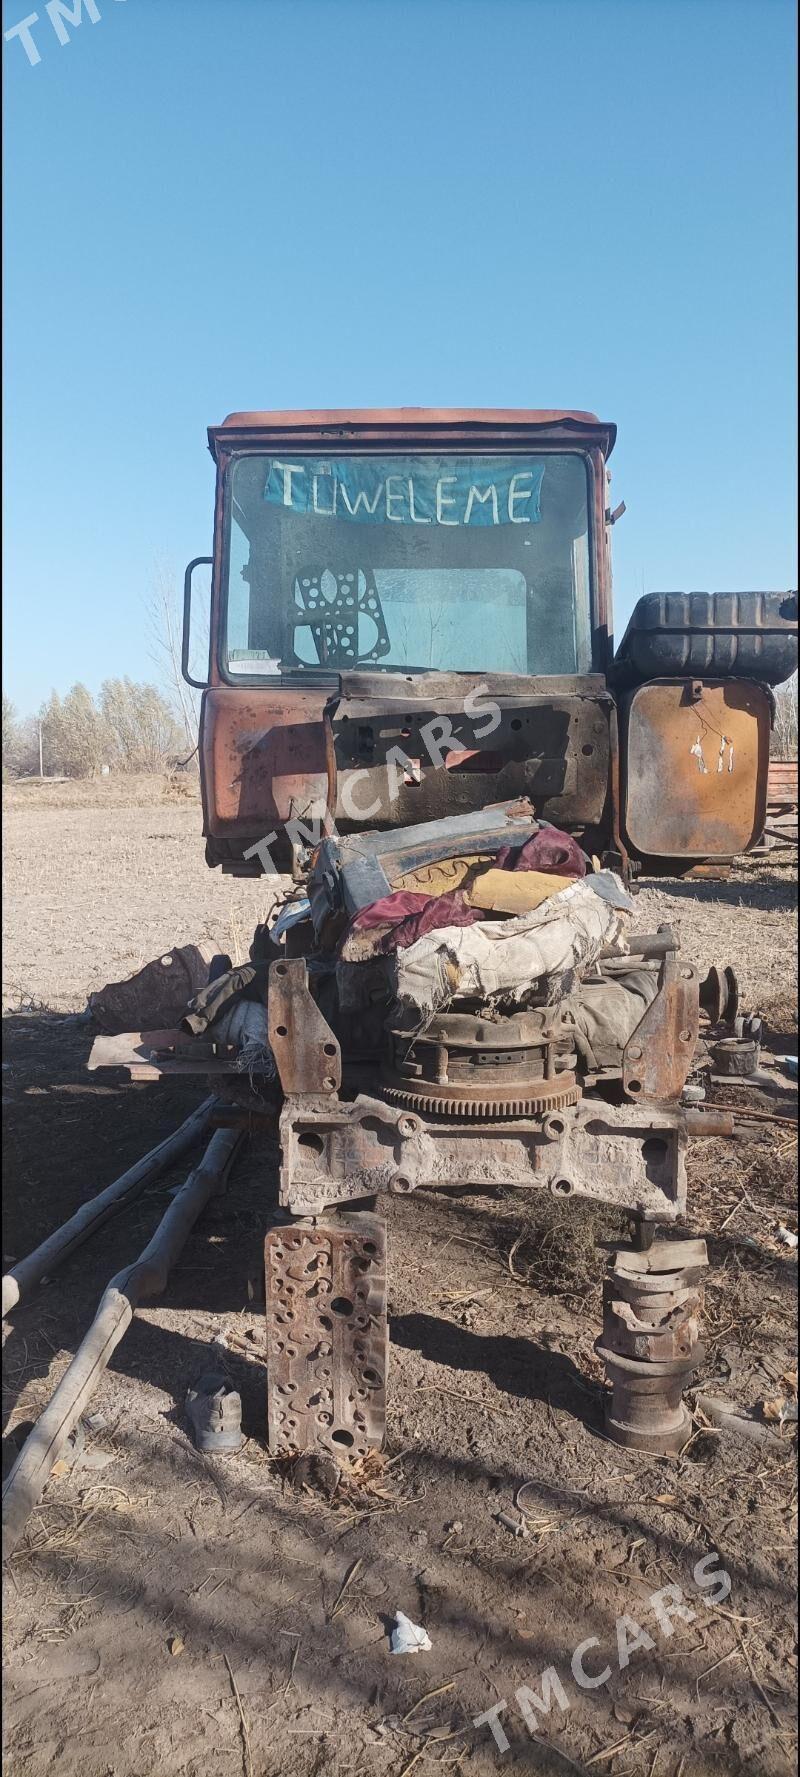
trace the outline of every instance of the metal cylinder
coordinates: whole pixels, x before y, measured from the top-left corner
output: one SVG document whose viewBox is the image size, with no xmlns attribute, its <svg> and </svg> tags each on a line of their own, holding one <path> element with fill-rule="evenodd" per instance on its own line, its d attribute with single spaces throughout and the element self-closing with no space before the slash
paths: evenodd
<svg viewBox="0 0 800 1777">
<path fill-rule="evenodd" d="M 619 1249 L 609 1261 L 603 1291 L 603 1332 L 595 1347 L 605 1366 L 610 1391 L 606 1406 L 606 1432 L 615 1442 L 653 1454 L 677 1455 L 691 1430 L 691 1417 L 683 1402 L 683 1392 L 703 1353 L 700 1332 L 703 1303 L 702 1277 L 708 1262 L 704 1241 L 658 1242 L 645 1252 Z"/>
<path fill-rule="evenodd" d="M 611 1392 L 605 1415 L 606 1435 L 621 1445 L 653 1454 L 668 1456 L 679 1454 L 691 1432 L 691 1414 L 682 1399 L 688 1376 L 698 1359 L 689 1364 L 648 1364 L 618 1357 L 606 1352 L 599 1341 L 596 1349 L 604 1361 Z"/>
<path fill-rule="evenodd" d="M 735 1078 L 749 1078 L 757 1073 L 760 1063 L 760 1045 L 756 1040 L 745 1038 L 725 1038 L 709 1048 L 714 1073 L 721 1076 Z"/>
</svg>

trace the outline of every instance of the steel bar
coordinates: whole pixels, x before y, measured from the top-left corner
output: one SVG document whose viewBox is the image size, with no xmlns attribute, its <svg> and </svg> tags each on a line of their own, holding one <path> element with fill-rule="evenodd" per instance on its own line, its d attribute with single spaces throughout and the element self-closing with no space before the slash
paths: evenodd
<svg viewBox="0 0 800 1777">
<path fill-rule="evenodd" d="M 73 1216 L 28 1255 L 14 1264 L 2 1280 L 2 1318 L 45 1278 L 49 1276 L 108 1220 L 135 1199 L 147 1185 L 159 1176 L 201 1138 L 210 1124 L 216 1101 L 213 1095 L 207 1098 L 175 1132 L 164 1140 L 101 1192 L 80 1206 Z"/>
<path fill-rule="evenodd" d="M 212 1136 L 202 1160 L 180 1189 L 139 1258 L 112 1279 L 103 1294 L 94 1319 L 49 1402 L 30 1433 L 4 1485 L 2 1499 L 3 1560 L 14 1551 L 31 1511 L 40 1499 L 56 1459 L 88 1403 L 114 1351 L 129 1326 L 140 1300 L 160 1294 L 193 1226 L 212 1194 L 222 1186 L 242 1136 L 238 1130 L 219 1130 Z"/>
<path fill-rule="evenodd" d="M 670 927 L 666 927 L 655 934 L 630 934 L 627 938 L 626 956 L 648 959 L 660 958 L 673 953 L 679 949 L 678 939 Z M 606 946 L 598 954 L 598 960 L 625 961 L 612 946 Z"/>
</svg>

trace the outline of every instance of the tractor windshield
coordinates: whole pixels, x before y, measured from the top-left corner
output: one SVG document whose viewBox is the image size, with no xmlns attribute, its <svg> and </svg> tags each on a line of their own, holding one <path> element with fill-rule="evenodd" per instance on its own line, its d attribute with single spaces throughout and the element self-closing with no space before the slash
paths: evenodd
<svg viewBox="0 0 800 1777">
<path fill-rule="evenodd" d="M 232 677 L 356 669 L 486 671 L 541 675 L 587 672 L 592 666 L 587 464 L 580 454 L 535 455 L 286 457 L 242 456 L 234 461 L 228 476 L 223 668 Z"/>
</svg>

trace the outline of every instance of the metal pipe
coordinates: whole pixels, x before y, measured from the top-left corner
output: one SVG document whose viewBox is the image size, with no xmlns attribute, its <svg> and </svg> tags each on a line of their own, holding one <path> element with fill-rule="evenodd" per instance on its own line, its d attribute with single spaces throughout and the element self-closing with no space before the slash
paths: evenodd
<svg viewBox="0 0 800 1777">
<path fill-rule="evenodd" d="M 340 700 L 338 695 L 329 699 L 324 706 L 322 715 L 326 771 L 326 804 L 324 830 L 328 834 L 334 830 L 337 797 L 338 793 L 338 774 L 332 718 Z"/>
<path fill-rule="evenodd" d="M 677 951 L 679 947 L 678 941 L 671 928 L 667 928 L 657 934 L 632 934 L 627 940 L 627 955 L 646 958 L 659 958 Z M 609 958 L 625 961 L 613 947 L 605 946 L 598 954 L 598 960 Z"/>
<path fill-rule="evenodd" d="M 238 1130 L 218 1130 L 209 1143 L 203 1159 L 178 1192 L 139 1259 L 112 1278 L 101 1299 L 94 1320 L 47 1405 L 27 1439 L 5 1483 L 2 1496 L 3 1560 L 14 1551 L 30 1513 L 41 1497 L 54 1464 L 91 1397 L 115 1349 L 120 1342 L 141 1299 L 162 1293 L 171 1269 L 208 1199 L 222 1184 L 242 1137 Z"/>
<path fill-rule="evenodd" d="M 735 1126 L 736 1120 L 734 1112 L 716 1108 L 707 1111 L 697 1108 L 685 1108 L 684 1115 L 687 1134 L 694 1138 L 712 1137 L 731 1138 L 736 1134 Z"/>
<path fill-rule="evenodd" d="M 44 1278 L 49 1276 L 108 1220 L 138 1197 L 145 1186 L 159 1176 L 185 1153 L 207 1130 L 216 1101 L 211 1094 L 179 1128 L 101 1192 L 80 1206 L 73 1216 L 28 1255 L 14 1264 L 2 1280 L 2 1318 Z"/>
</svg>

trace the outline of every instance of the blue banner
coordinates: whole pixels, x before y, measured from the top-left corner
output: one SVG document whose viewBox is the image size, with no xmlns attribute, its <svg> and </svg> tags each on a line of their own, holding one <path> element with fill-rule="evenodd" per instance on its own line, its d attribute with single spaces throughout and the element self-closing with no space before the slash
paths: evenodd
<svg viewBox="0 0 800 1777">
<path fill-rule="evenodd" d="M 288 458 L 271 460 L 263 495 L 268 503 L 293 512 L 365 524 L 410 524 L 455 527 L 537 523 L 540 519 L 540 492 L 546 465 L 520 457 L 458 457 L 436 458 L 421 455 L 383 458 L 344 457 L 337 459 Z"/>
</svg>

